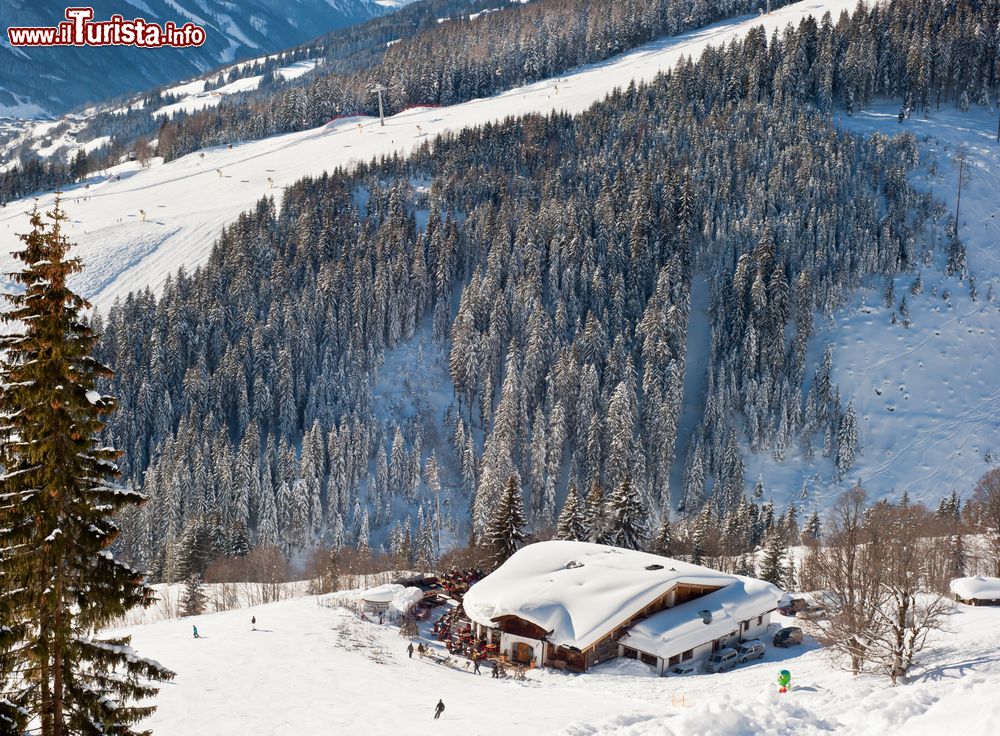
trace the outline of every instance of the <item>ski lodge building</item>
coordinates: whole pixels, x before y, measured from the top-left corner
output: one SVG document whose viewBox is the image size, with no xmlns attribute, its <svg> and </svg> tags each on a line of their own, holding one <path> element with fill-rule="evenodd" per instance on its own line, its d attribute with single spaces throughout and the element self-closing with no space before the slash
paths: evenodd
<svg viewBox="0 0 1000 736">
<path fill-rule="evenodd" d="M 470 588 L 462 604 L 477 637 L 484 637 L 512 662 L 530 666 L 547 666 L 581 672 L 598 663 L 618 657 L 639 659 L 662 674 L 678 663 L 704 659 L 716 650 L 765 633 L 782 592 L 771 584 L 648 553 L 576 541 L 548 541 L 529 545 L 519 550 L 497 570 Z"/>
</svg>

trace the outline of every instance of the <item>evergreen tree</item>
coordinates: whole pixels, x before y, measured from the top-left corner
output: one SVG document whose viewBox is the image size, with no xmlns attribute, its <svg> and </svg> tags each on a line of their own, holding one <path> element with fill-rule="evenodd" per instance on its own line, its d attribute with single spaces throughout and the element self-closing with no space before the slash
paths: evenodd
<svg viewBox="0 0 1000 736">
<path fill-rule="evenodd" d="M 609 525 L 603 541 L 608 544 L 627 549 L 639 550 L 644 548 L 648 532 L 646 514 L 637 490 L 630 476 L 627 472 L 618 487 L 608 500 L 608 511 Z"/>
<path fill-rule="evenodd" d="M 134 607 L 151 605 L 156 598 L 138 571 L 114 559 L 108 548 L 119 534 L 112 516 L 126 512 L 144 499 L 136 491 L 114 484 L 116 451 L 97 442 L 104 416 L 115 409 L 115 400 L 97 393 L 97 379 L 110 377 L 111 371 L 90 357 L 97 338 L 80 315 L 90 305 L 67 287 L 67 277 L 82 270 L 80 260 L 67 257 L 70 246 L 61 229 L 66 218 L 58 199 L 46 222 L 36 208 L 30 215 L 31 232 L 20 236 L 24 248 L 13 255 L 25 266 L 12 276 L 25 292 L 4 295 L 12 308 L 1 316 L 15 331 L 0 338 L 0 410 L 4 418 L 0 448 L 0 465 L 7 471 L 0 482 L 0 575 L 5 593 L 0 598 L 0 694 L 0 716 L 22 733 L 30 719 L 43 736 L 83 733 L 136 734 L 132 726 L 152 713 L 155 706 L 129 703 L 156 695 L 155 681 L 171 679 L 174 673 L 132 651 L 129 637 L 99 637 L 99 631 Z"/>
<path fill-rule="evenodd" d="M 486 530 L 486 540 L 493 552 L 494 563 L 498 567 L 513 555 L 525 538 L 524 530 L 526 522 L 521 491 L 516 476 L 511 475 L 505 489 L 502 493 L 492 514 Z"/>
<path fill-rule="evenodd" d="M 584 522 L 588 541 L 596 541 L 603 537 L 605 525 L 605 506 L 603 490 L 599 482 L 594 481 L 591 486 L 586 498 Z"/>
<path fill-rule="evenodd" d="M 808 519 L 803 529 L 802 536 L 803 541 L 818 541 L 821 539 L 822 529 L 821 521 L 818 511 L 814 511 Z"/>
<path fill-rule="evenodd" d="M 181 606 L 183 616 L 194 616 L 201 615 L 205 610 L 207 600 L 203 588 L 202 577 L 200 573 L 196 571 L 189 575 L 185 582 L 185 586 Z"/>
<path fill-rule="evenodd" d="M 703 564 L 705 551 L 705 543 L 708 532 L 708 528 L 711 521 L 711 506 L 705 506 L 695 519 L 692 534 L 692 552 L 690 561 L 692 564 L 699 565 Z"/>
<path fill-rule="evenodd" d="M 784 560 L 786 549 L 779 529 L 776 525 L 768 534 L 765 540 L 764 555 L 760 567 L 760 578 L 777 586 L 783 586 L 786 578 L 786 571 Z"/>
<path fill-rule="evenodd" d="M 835 462 L 839 479 L 843 479 L 853 465 L 858 442 L 857 421 L 853 404 L 849 403 L 847 409 L 842 418 L 839 425 L 836 458 Z"/>
<path fill-rule="evenodd" d="M 672 528 L 668 512 L 664 511 L 663 517 L 650 549 L 653 554 L 669 557 L 672 552 Z"/>
<path fill-rule="evenodd" d="M 583 505 L 575 486 L 571 485 L 557 522 L 556 539 L 564 540 L 587 541 L 587 530 L 584 521 L 584 514 Z"/>
</svg>

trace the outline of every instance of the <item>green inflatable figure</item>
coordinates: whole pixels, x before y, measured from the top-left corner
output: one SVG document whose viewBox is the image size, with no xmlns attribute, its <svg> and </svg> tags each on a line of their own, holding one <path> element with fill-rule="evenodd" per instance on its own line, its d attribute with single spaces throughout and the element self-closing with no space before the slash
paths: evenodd
<svg viewBox="0 0 1000 736">
<path fill-rule="evenodd" d="M 778 676 L 779 690 L 780 693 L 787 693 L 789 684 L 791 679 L 791 673 L 787 670 L 781 670 Z"/>
</svg>

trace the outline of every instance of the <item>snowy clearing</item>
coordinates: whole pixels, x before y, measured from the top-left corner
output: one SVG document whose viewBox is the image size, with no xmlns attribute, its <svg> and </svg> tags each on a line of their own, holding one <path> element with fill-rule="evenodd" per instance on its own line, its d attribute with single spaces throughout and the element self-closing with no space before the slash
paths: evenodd
<svg viewBox="0 0 1000 736">
<path fill-rule="evenodd" d="M 968 280 L 945 276 L 945 252 L 940 246 L 928 263 L 920 265 L 923 293 L 910 292 L 919 270 L 894 278 L 895 308 L 884 305 L 885 286 L 880 279 L 859 290 L 849 304 L 835 312 L 832 319 L 818 317 L 810 349 L 810 362 L 819 363 L 825 344 L 833 343 L 833 376 L 841 390 L 844 405 L 852 401 L 858 414 L 861 451 L 846 482 L 835 483 L 832 462 L 820 453 L 808 463 L 796 447 L 780 465 L 768 455 L 746 454 L 748 479 L 763 473 L 766 488 L 784 489 L 774 498 L 777 503 L 796 502 L 804 480 L 820 507 L 857 479 L 878 496 L 900 494 L 905 487 L 912 498 L 933 504 L 950 491 L 970 492 L 977 479 L 1000 460 L 1000 376 L 994 368 L 1000 355 L 1000 199 L 1000 146 L 996 144 L 997 113 L 975 108 L 965 114 L 950 108 L 934 112 L 928 120 L 916 114 L 900 126 L 897 104 L 878 104 L 851 117 L 839 114 L 836 122 L 852 132 L 896 134 L 904 130 L 916 136 L 923 160 L 913 184 L 944 202 L 948 213 L 955 213 L 957 170 L 953 157 L 960 143 L 967 145 L 971 175 L 962 193 L 959 234 L 967 246 L 969 269 L 976 279 L 977 299 L 971 299 Z M 909 318 L 907 328 L 897 305 L 905 297 Z M 943 219 L 937 231 L 939 239 L 944 229 Z"/>
<path fill-rule="evenodd" d="M 935 734 L 944 730 L 985 735 L 1000 717 L 1000 701 L 994 696 L 1000 665 L 995 643 L 1000 637 L 1000 608 L 956 607 L 946 623 L 954 633 L 934 643 L 910 684 L 891 688 L 885 678 L 853 677 L 832 665 L 825 652 L 812 643 L 786 650 L 769 648 L 763 661 L 721 674 L 663 678 L 650 676 L 645 664 L 619 659 L 581 676 L 549 670 L 530 671 L 525 682 L 492 679 L 486 667 L 482 676 L 406 656 L 406 642 L 395 629 L 364 622 L 345 610 L 320 607 L 318 598 L 306 597 L 250 608 L 129 628 L 136 650 L 178 672 L 174 682 L 164 685 L 157 700 L 159 710 L 146 724 L 159 736 L 184 736 L 203 732 L 210 722 L 215 736 L 243 736 L 250 733 L 298 736 L 302 734 L 374 732 L 417 734 L 539 734 L 635 736 L 777 734 Z M 776 678 L 780 668 L 792 671 L 792 691 L 784 696 L 777 692 Z M 432 709 L 440 697 L 447 707 L 441 721 L 433 722 Z M 203 639 L 193 640 L 190 626 L 197 625 Z"/>
</svg>

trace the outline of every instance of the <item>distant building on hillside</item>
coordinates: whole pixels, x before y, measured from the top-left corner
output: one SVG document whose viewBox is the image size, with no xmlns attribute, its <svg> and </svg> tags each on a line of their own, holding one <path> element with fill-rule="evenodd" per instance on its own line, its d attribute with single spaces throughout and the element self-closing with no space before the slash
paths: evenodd
<svg viewBox="0 0 1000 736">
<path fill-rule="evenodd" d="M 621 656 L 643 661 L 661 674 L 676 664 L 705 658 L 716 650 L 765 633 L 782 592 L 769 583 L 647 553 L 582 542 L 550 541 L 528 545 L 468 591 L 462 603 L 476 636 L 484 638 L 512 662 L 532 666 L 542 665 L 582 672 L 596 664 Z"/>
<path fill-rule="evenodd" d="M 979 576 L 952 579 L 949 586 L 957 601 L 970 605 L 983 606 L 981 605 L 1000 606 L 1000 578 Z"/>
</svg>

